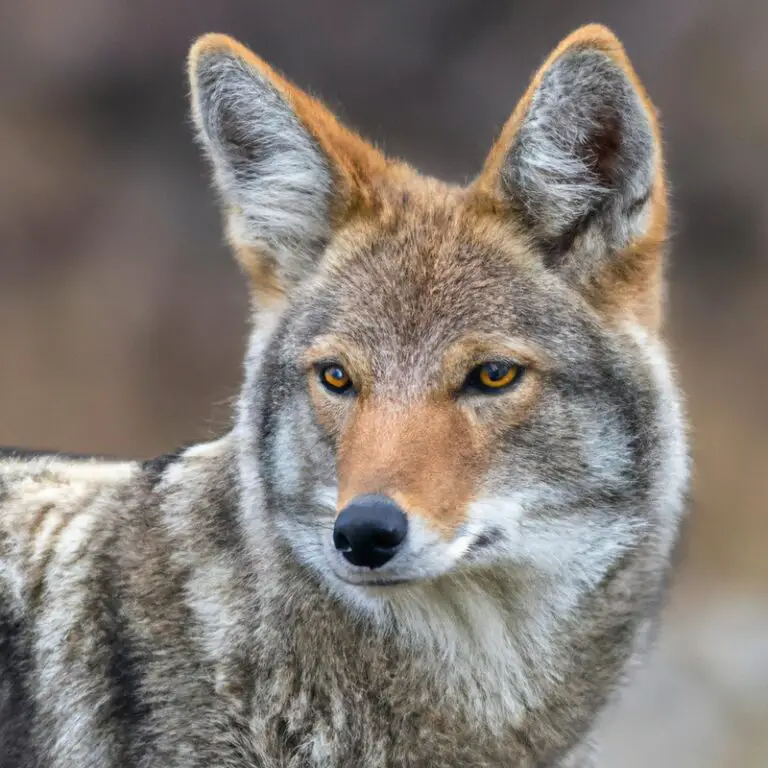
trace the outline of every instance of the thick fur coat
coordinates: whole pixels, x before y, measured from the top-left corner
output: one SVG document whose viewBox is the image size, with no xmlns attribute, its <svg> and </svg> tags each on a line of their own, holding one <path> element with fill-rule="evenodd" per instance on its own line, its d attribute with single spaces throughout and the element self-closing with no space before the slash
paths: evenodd
<svg viewBox="0 0 768 768">
<path fill-rule="evenodd" d="M 663 163 L 655 112 L 615 36 L 592 25 L 572 34 L 549 56 L 503 130 L 479 176 L 466 188 L 444 184 L 386 157 L 242 46 L 221 34 L 202 37 L 189 56 L 193 111 L 224 208 L 230 241 L 253 288 L 253 330 L 233 429 L 221 439 L 141 463 L 7 452 L 0 460 L 0 767 L 5 768 L 203 768 L 588 766 L 595 722 L 652 638 L 682 520 L 687 482 L 687 453 L 680 401 L 660 333 L 667 210 Z M 407 517 L 407 536 L 392 559 L 375 569 L 351 563 L 333 534 L 338 513 L 364 494 L 385 494 Z M 510 372 L 510 382 L 498 387 L 487 372 Z"/>
</svg>

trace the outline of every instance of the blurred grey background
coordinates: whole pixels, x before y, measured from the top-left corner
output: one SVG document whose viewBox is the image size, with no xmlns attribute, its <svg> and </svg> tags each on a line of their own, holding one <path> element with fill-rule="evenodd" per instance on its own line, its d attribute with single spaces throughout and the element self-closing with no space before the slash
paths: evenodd
<svg viewBox="0 0 768 768">
<path fill-rule="evenodd" d="M 189 127 L 183 59 L 195 35 L 220 30 L 240 38 L 301 86 L 319 95 L 364 134 L 429 172 L 455 180 L 471 178 L 537 65 L 560 38 L 582 23 L 604 21 L 617 31 L 661 112 L 676 216 L 667 331 L 688 397 L 696 467 L 693 523 L 686 556 L 656 654 L 637 674 L 621 708 L 605 722 L 603 767 L 691 768 L 768 766 L 768 133 L 768 4 L 763 0 L 392 0 L 385 2 L 332 0 L 0 0 L 0 443 L 99 452 L 140 458 L 226 427 L 229 401 L 237 391 L 246 325 L 246 289 L 222 242 L 218 213 Z"/>
</svg>

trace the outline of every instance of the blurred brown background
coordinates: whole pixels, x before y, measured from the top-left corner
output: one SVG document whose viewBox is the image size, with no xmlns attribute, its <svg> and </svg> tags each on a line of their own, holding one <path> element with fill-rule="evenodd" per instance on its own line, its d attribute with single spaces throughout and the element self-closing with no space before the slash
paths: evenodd
<svg viewBox="0 0 768 768">
<path fill-rule="evenodd" d="M 662 113 L 676 215 L 668 330 L 688 398 L 696 468 L 693 523 L 687 554 L 655 660 L 638 677 L 621 710 L 606 723 L 604 767 L 768 767 L 768 342 L 768 4 L 763 0 L 473 0 L 323 0 L 0 0 L 0 443 L 142 457 L 211 434 L 226 424 L 228 403 L 237 390 L 246 324 L 246 290 L 222 243 L 218 215 L 189 126 L 183 65 L 189 42 L 202 31 L 228 31 L 248 44 L 298 83 L 320 95 L 362 132 L 431 173 L 458 180 L 472 176 L 536 66 L 561 37 L 579 24 L 602 20 L 617 31 Z"/>
</svg>

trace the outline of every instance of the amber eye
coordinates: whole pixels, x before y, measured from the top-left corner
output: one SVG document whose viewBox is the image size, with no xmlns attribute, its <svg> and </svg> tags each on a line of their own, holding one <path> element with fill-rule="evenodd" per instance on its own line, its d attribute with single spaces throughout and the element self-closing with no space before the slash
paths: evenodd
<svg viewBox="0 0 768 768">
<path fill-rule="evenodd" d="M 472 370 L 467 378 L 464 388 L 485 393 L 494 393 L 504 390 L 519 380 L 523 372 L 522 366 L 511 362 L 491 361 L 478 366 Z"/>
<path fill-rule="evenodd" d="M 352 387 L 351 379 L 343 367 L 338 364 L 334 363 L 320 366 L 319 371 L 320 379 L 323 385 L 330 391 L 337 394 L 343 393 L 349 391 Z"/>
</svg>

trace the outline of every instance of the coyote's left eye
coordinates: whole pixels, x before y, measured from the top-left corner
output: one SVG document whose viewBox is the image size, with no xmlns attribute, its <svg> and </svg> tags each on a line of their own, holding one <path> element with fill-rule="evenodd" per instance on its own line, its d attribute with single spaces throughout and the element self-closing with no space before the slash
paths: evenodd
<svg viewBox="0 0 768 768">
<path fill-rule="evenodd" d="M 323 365 L 319 367 L 319 374 L 321 383 L 330 391 L 336 394 L 344 393 L 352 389 L 352 382 L 350 377 L 343 367 L 335 363 Z"/>
<path fill-rule="evenodd" d="M 500 361 L 489 361 L 474 368 L 468 375 L 464 385 L 464 389 L 483 393 L 497 393 L 509 387 L 519 381 L 523 372 L 523 367 L 515 363 Z"/>
</svg>

